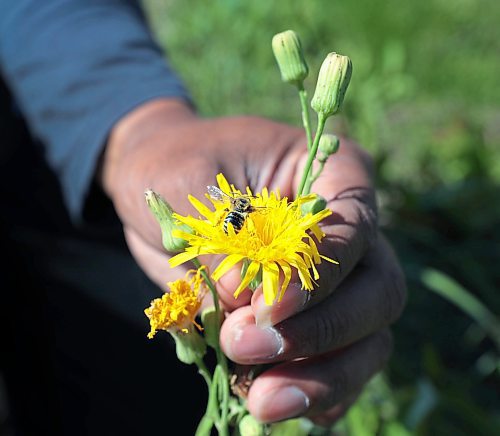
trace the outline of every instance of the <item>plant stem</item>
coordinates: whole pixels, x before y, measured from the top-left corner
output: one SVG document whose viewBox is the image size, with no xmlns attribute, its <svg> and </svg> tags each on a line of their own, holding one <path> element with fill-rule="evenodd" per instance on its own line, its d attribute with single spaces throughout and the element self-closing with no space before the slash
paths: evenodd
<svg viewBox="0 0 500 436">
<path fill-rule="evenodd" d="M 297 85 L 298 89 L 299 95 L 302 111 L 302 119 L 304 127 L 306 133 L 307 143 L 307 147 L 309 151 L 312 146 L 312 135 L 310 123 L 309 109 L 307 99 L 307 92 L 304 87 L 303 82 L 301 82 Z"/>
<path fill-rule="evenodd" d="M 298 189 L 296 197 L 303 195 L 305 185 L 309 177 L 309 174 L 311 171 L 313 161 L 317 153 L 318 148 L 321 135 L 324 129 L 327 117 L 323 113 L 319 112 L 318 115 L 318 123 L 315 136 L 311 149 L 309 151 L 308 159 L 306 163 Z"/>
<path fill-rule="evenodd" d="M 228 421 L 229 399 L 229 375 L 227 359 L 220 347 L 218 342 L 215 348 L 217 361 L 222 372 L 221 377 L 221 382 L 222 396 L 220 406 L 221 411 L 220 418 L 220 422 L 217 427 L 221 436 L 228 436 Z M 221 313 L 218 295 L 216 288 L 204 268 L 200 272 L 205 282 L 209 288 L 212 294 L 216 315 L 216 319 L 221 319 Z M 192 261 L 198 270 L 202 266 L 198 258 L 194 258 Z M 220 334 L 220 327 L 218 323 L 216 328 L 217 338 Z"/>
<path fill-rule="evenodd" d="M 307 179 L 303 192 L 303 195 L 306 195 L 310 193 L 312 184 L 317 180 L 323 169 L 325 165 L 325 162 L 320 162 L 319 167 L 316 173 Z"/>
<path fill-rule="evenodd" d="M 195 363 L 198 367 L 198 371 L 202 376 L 205 380 L 209 389 L 210 389 L 211 384 L 212 382 L 212 378 L 210 373 L 208 369 L 202 359 L 196 359 Z"/>
</svg>

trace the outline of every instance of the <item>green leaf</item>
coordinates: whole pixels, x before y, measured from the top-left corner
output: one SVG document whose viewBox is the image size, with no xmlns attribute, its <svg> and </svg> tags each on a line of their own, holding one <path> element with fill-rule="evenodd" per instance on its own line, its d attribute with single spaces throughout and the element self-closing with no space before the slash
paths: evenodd
<svg viewBox="0 0 500 436">
<path fill-rule="evenodd" d="M 421 274 L 421 278 L 423 282 L 428 288 L 457 306 L 477 322 L 485 331 L 495 343 L 499 351 L 500 349 L 500 322 L 480 300 L 454 280 L 448 276 L 441 272 L 427 267 Z"/>
<path fill-rule="evenodd" d="M 412 430 L 415 430 L 431 411 L 434 409 L 438 402 L 438 393 L 431 381 L 427 379 L 420 379 L 417 384 L 417 391 L 413 402 L 406 416 L 405 423 L 408 428 Z"/>
</svg>

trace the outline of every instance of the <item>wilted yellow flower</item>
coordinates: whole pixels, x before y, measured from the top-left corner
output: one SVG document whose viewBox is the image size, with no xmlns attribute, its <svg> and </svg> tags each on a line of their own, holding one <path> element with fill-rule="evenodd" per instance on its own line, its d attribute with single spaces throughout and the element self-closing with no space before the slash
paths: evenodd
<svg viewBox="0 0 500 436">
<path fill-rule="evenodd" d="M 185 279 L 181 279 L 168 283 L 169 291 L 163 294 L 161 298 L 154 299 L 149 307 L 144 312 L 149 319 L 151 329 L 148 334 L 148 338 L 153 338 L 158 330 L 162 330 L 187 333 L 193 324 L 201 330 L 201 326 L 198 325 L 195 320 L 203 298 L 206 293 L 206 288 L 201 275 L 201 269 L 197 270 L 191 270 L 186 273 Z"/>
<path fill-rule="evenodd" d="M 319 243 L 324 235 L 317 224 L 332 212 L 326 209 L 314 214 L 309 213 L 302 216 L 301 205 L 314 198 L 314 194 L 301 197 L 289 203 L 287 197 L 281 198 L 279 192 L 269 192 L 265 187 L 261 192 L 254 196 L 248 187 L 246 194 L 254 211 L 248 214 L 240 231 L 236 233 L 230 224 L 225 232 L 223 222 L 228 212 L 229 205 L 211 199 L 215 209 L 211 209 L 194 197 L 189 196 L 190 202 L 202 216 L 200 217 L 174 215 L 178 220 L 194 230 L 193 234 L 175 230 L 174 236 L 185 238 L 189 246 L 182 252 L 168 260 L 172 268 L 203 254 L 222 254 L 227 255 L 212 273 L 212 278 L 217 281 L 234 266 L 244 260 L 248 266 L 240 284 L 234 292 L 235 299 L 258 274 L 262 274 L 263 291 L 266 303 L 270 305 L 276 300 L 281 300 L 292 276 L 292 269 L 296 270 L 301 281 L 303 289 L 310 291 L 319 277 L 316 266 L 323 259 L 338 263 L 319 254 L 314 237 Z M 229 184 L 221 173 L 216 177 L 220 188 L 228 196 L 241 196 L 242 193 Z"/>
</svg>

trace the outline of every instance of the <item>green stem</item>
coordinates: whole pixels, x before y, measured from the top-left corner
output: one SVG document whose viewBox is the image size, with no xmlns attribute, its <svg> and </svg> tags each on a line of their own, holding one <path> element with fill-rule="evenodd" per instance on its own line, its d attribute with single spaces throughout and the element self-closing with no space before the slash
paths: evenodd
<svg viewBox="0 0 500 436">
<path fill-rule="evenodd" d="M 305 185 L 309 177 L 309 174 L 311 171 L 313 161 L 317 153 L 318 148 L 321 135 L 324 129 L 327 117 L 323 113 L 319 112 L 318 115 L 318 123 L 315 136 L 311 149 L 309 151 L 308 159 L 305 166 L 301 181 L 299 185 L 296 197 L 303 195 Z"/>
<path fill-rule="evenodd" d="M 307 146 L 309 151 L 312 146 L 312 135 L 310 123 L 309 109 L 308 105 L 307 96 L 307 92 L 304 87 L 302 81 L 297 85 L 298 89 L 302 112 L 302 119 L 307 139 Z"/>
<path fill-rule="evenodd" d="M 325 166 L 325 162 L 320 162 L 319 167 L 316 173 L 307 179 L 304 189 L 303 194 L 306 195 L 310 193 L 311 191 L 312 184 L 317 180 L 323 170 L 324 166 Z"/>
<path fill-rule="evenodd" d="M 215 348 L 217 360 L 218 363 L 222 372 L 221 377 L 221 388 L 223 392 L 220 405 L 221 410 L 220 419 L 220 423 L 218 423 L 217 427 L 221 436 L 228 436 L 229 391 L 229 373 L 227 359 L 220 347 L 218 342 Z M 221 312 L 218 295 L 216 288 L 205 269 L 200 272 L 205 282 L 209 288 L 212 294 L 216 315 L 216 319 L 221 319 Z M 196 258 L 192 259 L 192 261 L 196 268 L 201 268 L 201 262 Z M 216 328 L 217 338 L 220 334 L 220 327 L 217 323 Z"/>
<path fill-rule="evenodd" d="M 195 362 L 198 368 L 198 371 L 202 376 L 206 382 L 209 389 L 212 383 L 212 380 L 211 375 L 208 369 L 202 359 L 196 359 L 196 361 Z"/>
<path fill-rule="evenodd" d="M 221 370 L 220 365 L 217 365 L 214 372 L 211 384 L 209 387 L 208 399 L 205 413 L 198 426 L 195 436 L 210 436 L 212 428 L 215 425 L 220 435 L 222 433 L 218 403 L 218 390 Z"/>
</svg>

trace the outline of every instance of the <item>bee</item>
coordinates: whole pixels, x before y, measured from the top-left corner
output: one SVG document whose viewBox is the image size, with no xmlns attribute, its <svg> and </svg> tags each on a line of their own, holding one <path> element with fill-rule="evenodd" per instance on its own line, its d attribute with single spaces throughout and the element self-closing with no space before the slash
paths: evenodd
<svg viewBox="0 0 500 436">
<path fill-rule="evenodd" d="M 251 205 L 250 199 L 246 196 L 240 195 L 236 196 L 232 196 L 225 193 L 220 189 L 214 186 L 207 186 L 207 190 L 211 198 L 217 201 L 230 203 L 231 209 L 227 209 L 228 213 L 225 218 L 223 224 L 224 233 L 228 234 L 228 224 L 231 223 L 236 234 L 241 230 L 248 215 L 257 209 Z"/>
</svg>

